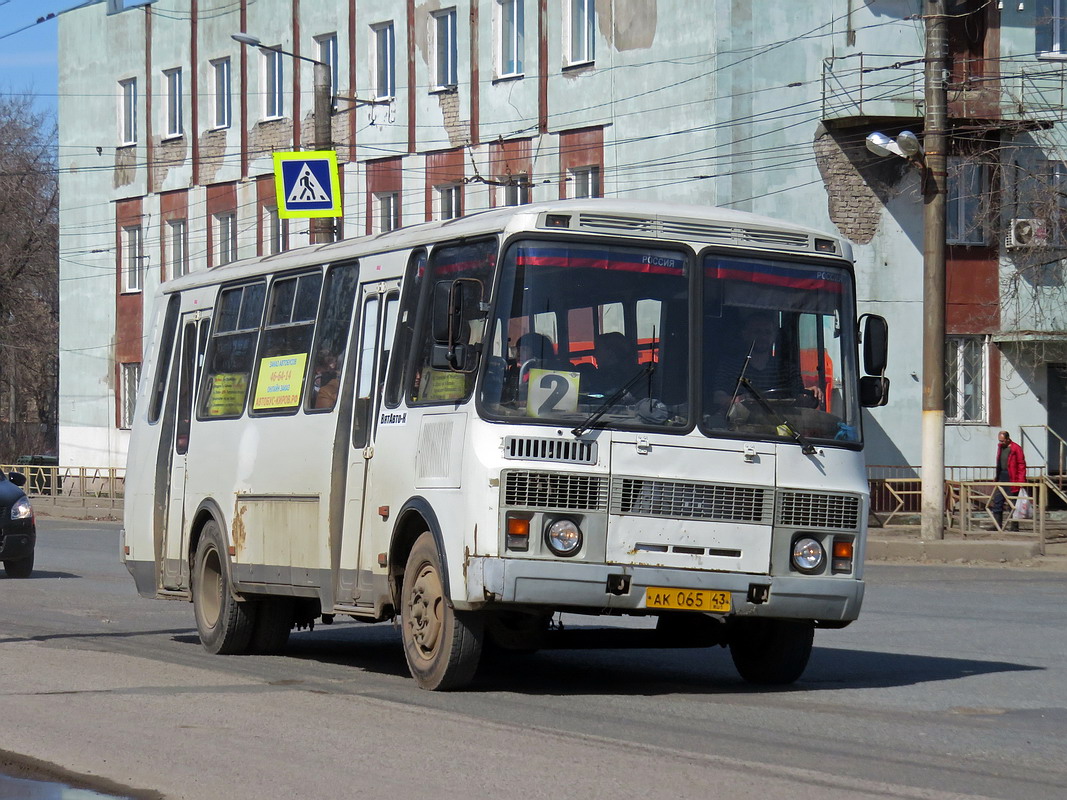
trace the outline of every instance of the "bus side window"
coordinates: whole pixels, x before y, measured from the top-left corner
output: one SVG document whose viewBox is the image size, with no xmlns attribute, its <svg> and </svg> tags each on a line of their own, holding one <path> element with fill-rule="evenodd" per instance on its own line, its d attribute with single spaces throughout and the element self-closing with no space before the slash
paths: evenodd
<svg viewBox="0 0 1067 800">
<path fill-rule="evenodd" d="M 180 301 L 180 295 L 175 294 L 171 296 L 167 309 L 158 357 L 158 364 L 152 391 L 148 416 L 148 422 L 153 423 L 158 421 L 163 405 L 164 392 L 170 370 L 170 360 L 173 348 L 179 313 Z"/>
<path fill-rule="evenodd" d="M 309 411 L 329 411 L 335 407 L 345 358 L 348 333 L 358 282 L 359 262 L 350 262 L 330 268 L 326 276 L 315 342 L 311 384 L 306 394 L 305 409 Z"/>
<path fill-rule="evenodd" d="M 385 404 L 391 408 L 397 407 L 401 399 L 402 387 L 406 381 L 410 384 L 410 367 L 414 360 L 414 332 L 421 286 L 426 267 L 427 255 L 425 250 L 418 250 L 411 254 L 404 283 L 397 326 L 395 349 L 395 356 L 389 366 L 385 398 Z"/>
<path fill-rule="evenodd" d="M 179 387 L 177 402 L 177 418 L 175 440 L 175 450 L 178 455 L 187 453 L 188 449 L 191 423 L 192 403 L 192 390 L 196 365 L 196 344 L 197 334 L 195 322 L 185 323 L 182 337 Z"/>
<path fill-rule="evenodd" d="M 380 295 L 371 295 L 366 300 L 363 307 L 356 377 L 355 395 L 352 420 L 353 432 L 353 447 L 366 447 L 373 412 L 375 361 L 375 351 L 378 332 Z"/>
<path fill-rule="evenodd" d="M 238 418 L 243 413 L 248 393 L 249 379 L 253 368 L 266 291 L 265 281 L 258 282 L 223 289 L 220 295 L 214 328 L 205 359 L 204 376 L 200 392 L 199 419 Z"/>
<path fill-rule="evenodd" d="M 434 294 L 433 287 L 440 283 L 467 277 L 479 281 L 483 287 L 481 301 L 487 301 L 496 262 L 497 242 L 493 239 L 476 242 L 438 247 L 432 253 L 427 272 L 427 280 L 423 281 L 416 323 L 417 329 L 415 341 L 420 349 L 409 381 L 409 404 L 428 404 L 457 403 L 468 399 L 473 388 L 474 371 L 466 373 L 432 367 L 430 362 L 434 343 L 432 333 L 432 306 Z M 480 347 L 485 318 L 471 321 L 469 335 L 471 343 Z"/>
</svg>

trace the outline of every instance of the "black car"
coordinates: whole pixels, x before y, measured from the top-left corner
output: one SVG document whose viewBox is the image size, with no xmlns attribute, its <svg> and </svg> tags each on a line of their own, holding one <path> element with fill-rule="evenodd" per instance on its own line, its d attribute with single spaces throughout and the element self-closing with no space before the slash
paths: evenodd
<svg viewBox="0 0 1067 800">
<path fill-rule="evenodd" d="M 25 475 L 12 471 L 7 477 L 0 471 L 0 559 L 3 563 L 6 574 L 12 578 L 28 578 L 32 572 L 34 561 L 34 552 L 36 537 L 34 513 L 28 499 L 20 487 L 26 483 Z"/>
</svg>

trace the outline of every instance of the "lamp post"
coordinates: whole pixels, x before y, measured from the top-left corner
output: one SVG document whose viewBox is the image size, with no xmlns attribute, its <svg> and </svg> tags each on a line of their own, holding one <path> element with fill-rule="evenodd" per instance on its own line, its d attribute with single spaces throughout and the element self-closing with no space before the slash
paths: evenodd
<svg viewBox="0 0 1067 800">
<path fill-rule="evenodd" d="M 282 54 L 298 60 L 309 62 L 314 65 L 314 110 L 313 149 L 319 151 L 332 150 L 332 121 L 331 69 L 329 65 L 324 62 L 284 50 L 280 47 L 264 45 L 258 37 L 244 32 L 231 35 L 232 39 L 242 44 Z M 333 222 L 327 218 L 311 218 L 310 223 L 311 243 L 327 243 L 333 241 L 335 230 Z M 295 119 L 293 124 L 300 124 Z"/>
<path fill-rule="evenodd" d="M 881 156 L 896 155 L 920 164 L 923 172 L 923 303 L 921 465 L 921 539 L 943 539 L 945 502 L 944 489 L 944 444 L 946 288 L 945 250 L 946 233 L 947 101 L 944 70 L 947 41 L 944 0 L 924 0 L 926 29 L 924 140 L 925 154 L 913 133 L 905 131 L 893 140 L 881 133 L 871 133 L 865 142 L 870 151 Z"/>
</svg>

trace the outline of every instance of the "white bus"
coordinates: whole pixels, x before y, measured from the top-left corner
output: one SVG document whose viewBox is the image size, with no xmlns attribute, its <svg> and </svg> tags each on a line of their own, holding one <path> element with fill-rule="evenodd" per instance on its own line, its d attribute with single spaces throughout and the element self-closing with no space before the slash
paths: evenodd
<svg viewBox="0 0 1067 800">
<path fill-rule="evenodd" d="M 344 614 L 367 622 L 398 620 L 410 673 L 426 689 L 457 688 L 471 681 L 485 645 L 525 651 L 554 646 L 557 614 L 652 616 L 642 631 L 653 645 L 728 646 L 741 677 L 753 683 L 792 683 L 806 667 L 815 628 L 842 628 L 859 614 L 868 501 L 860 410 L 886 401 L 886 322 L 871 315 L 857 322 L 850 247 L 843 239 L 769 219 L 718 209 L 609 200 L 575 200 L 511 207 L 193 272 L 160 287 L 153 312 L 128 462 L 122 554 L 142 596 L 191 599 L 201 642 L 213 653 L 279 653 L 292 631 Z"/>
</svg>

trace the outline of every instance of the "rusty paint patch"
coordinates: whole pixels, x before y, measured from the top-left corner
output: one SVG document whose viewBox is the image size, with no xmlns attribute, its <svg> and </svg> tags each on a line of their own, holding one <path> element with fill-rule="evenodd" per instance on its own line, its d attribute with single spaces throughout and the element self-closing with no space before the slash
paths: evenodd
<svg viewBox="0 0 1067 800">
<path fill-rule="evenodd" d="M 235 550 L 235 558 L 239 559 L 244 548 L 247 534 L 243 517 L 249 508 L 245 505 L 241 505 L 239 498 L 235 502 L 235 507 L 233 521 L 231 528 L 231 536 Z"/>
</svg>

